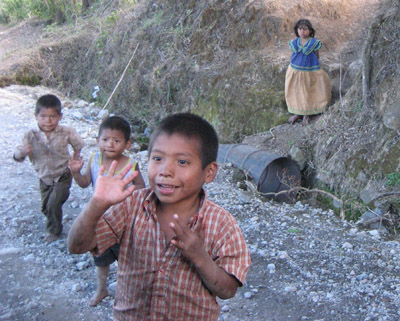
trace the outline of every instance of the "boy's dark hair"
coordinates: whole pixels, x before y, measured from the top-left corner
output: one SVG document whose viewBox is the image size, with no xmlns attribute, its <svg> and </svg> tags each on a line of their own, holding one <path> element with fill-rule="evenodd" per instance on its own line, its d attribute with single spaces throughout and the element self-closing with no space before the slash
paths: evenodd
<svg viewBox="0 0 400 321">
<path fill-rule="evenodd" d="M 312 37 L 312 39 L 315 35 L 315 30 L 312 26 L 311 22 L 307 19 L 301 19 L 299 20 L 298 20 L 294 28 L 294 31 L 297 37 L 299 37 L 298 30 L 299 27 L 302 26 L 307 26 L 310 31 L 310 37 Z"/>
<path fill-rule="evenodd" d="M 44 108 L 48 109 L 49 108 L 55 109 L 58 114 L 61 115 L 62 113 L 61 114 L 62 105 L 60 100 L 57 96 L 50 94 L 40 96 L 36 103 L 35 111 L 35 115 L 39 114 L 41 109 Z"/>
<path fill-rule="evenodd" d="M 203 169 L 209 164 L 216 161 L 218 152 L 218 137 L 216 132 L 212 125 L 204 119 L 194 114 L 188 113 L 179 113 L 164 117 L 151 135 L 148 151 L 149 156 L 152 150 L 153 144 L 157 137 L 164 133 L 168 135 L 177 134 L 190 138 L 195 138 L 199 140 L 200 146 L 200 155 L 202 162 L 202 167 Z"/>
<path fill-rule="evenodd" d="M 98 135 L 100 137 L 103 130 L 105 129 L 118 130 L 122 132 L 126 141 L 130 140 L 131 136 L 131 128 L 129 122 L 123 118 L 118 116 L 112 116 L 107 118 L 100 124 Z"/>
</svg>

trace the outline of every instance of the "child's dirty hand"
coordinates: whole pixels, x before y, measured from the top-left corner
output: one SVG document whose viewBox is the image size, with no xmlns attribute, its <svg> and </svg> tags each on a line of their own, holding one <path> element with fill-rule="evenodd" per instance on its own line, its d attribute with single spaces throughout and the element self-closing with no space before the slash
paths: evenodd
<svg viewBox="0 0 400 321">
<path fill-rule="evenodd" d="M 28 156 L 32 154 L 33 150 L 31 145 L 29 144 L 30 145 L 23 146 L 21 150 L 24 154 L 24 155 Z"/>
<path fill-rule="evenodd" d="M 84 164 L 83 158 L 79 155 L 74 154 L 72 158 L 69 159 L 69 167 L 72 173 L 79 173 L 81 170 Z"/>
<path fill-rule="evenodd" d="M 183 225 L 179 220 L 179 216 L 174 213 L 173 218 L 174 221 L 169 224 L 171 228 L 175 233 L 177 235 L 170 242 L 179 249 L 185 257 L 191 261 L 196 265 L 196 261 L 201 259 L 202 255 L 208 255 L 205 250 L 204 245 L 204 240 L 203 217 L 199 215 L 198 219 L 193 229 L 191 229 L 189 225 Z"/>
<path fill-rule="evenodd" d="M 132 164 L 128 164 L 121 172 L 114 176 L 116 169 L 117 165 L 117 161 L 113 161 L 110 166 L 107 176 L 104 176 L 105 169 L 104 165 L 100 167 L 99 175 L 97 179 L 94 193 L 92 198 L 101 206 L 105 207 L 109 207 L 113 205 L 123 201 L 130 195 L 131 195 L 135 188 L 135 185 L 127 186 L 139 173 L 136 171 L 126 177 L 124 176 L 132 169 Z"/>
</svg>

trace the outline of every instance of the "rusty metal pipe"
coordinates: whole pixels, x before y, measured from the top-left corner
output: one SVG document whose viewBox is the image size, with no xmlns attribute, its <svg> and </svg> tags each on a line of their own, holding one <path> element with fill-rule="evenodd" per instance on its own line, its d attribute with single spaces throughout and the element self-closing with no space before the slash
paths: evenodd
<svg viewBox="0 0 400 321">
<path fill-rule="evenodd" d="M 277 193 L 289 189 L 294 186 L 299 186 L 301 183 L 301 173 L 298 164 L 293 160 L 289 158 L 270 153 L 264 150 L 260 150 L 245 144 L 220 144 L 218 155 L 218 162 L 224 163 L 229 162 L 249 174 L 256 185 L 259 192 L 264 193 Z M 268 197 L 280 202 L 289 200 L 293 198 L 293 193 L 289 195 L 285 193 L 277 196 Z"/>
</svg>

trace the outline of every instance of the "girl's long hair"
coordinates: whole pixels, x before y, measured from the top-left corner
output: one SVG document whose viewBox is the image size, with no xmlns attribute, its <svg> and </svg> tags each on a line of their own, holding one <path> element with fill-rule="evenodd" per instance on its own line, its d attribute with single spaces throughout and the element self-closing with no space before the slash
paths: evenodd
<svg viewBox="0 0 400 321">
<path fill-rule="evenodd" d="M 299 27 L 302 26 L 307 26 L 310 31 L 310 37 L 312 37 L 312 39 L 315 35 L 315 30 L 312 26 L 311 22 L 307 19 L 299 19 L 294 27 L 294 31 L 297 37 L 299 37 L 298 30 Z"/>
</svg>

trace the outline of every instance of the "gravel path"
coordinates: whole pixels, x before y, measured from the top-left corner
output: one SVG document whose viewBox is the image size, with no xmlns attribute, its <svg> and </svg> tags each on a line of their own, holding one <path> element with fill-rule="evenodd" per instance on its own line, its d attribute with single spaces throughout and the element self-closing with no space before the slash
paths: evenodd
<svg viewBox="0 0 400 321">
<path fill-rule="evenodd" d="M 333 213 L 298 203 L 292 205 L 261 201 L 254 195 L 238 189 L 231 179 L 233 168 L 229 165 L 222 165 L 216 181 L 206 187 L 210 197 L 237 217 L 251 250 L 253 263 L 245 285 L 232 300 L 221 301 L 222 312 L 219 320 L 396 320 L 400 319 L 400 249 L 397 241 L 384 240 L 377 231 L 362 231 L 336 217 Z M 40 211 L 40 198 L 37 178 L 29 161 L 19 164 L 12 160 L 12 150 L 26 129 L 36 124 L 33 115 L 33 105 L 38 96 L 51 91 L 45 88 L 14 86 L 0 90 L 0 142 L 4 157 L 0 173 L 0 286 L 0 320 L 112 320 L 112 295 L 94 308 L 89 308 L 86 302 L 95 289 L 95 274 L 91 255 L 69 255 L 65 245 L 66 234 L 73 220 L 90 197 L 91 189 L 81 189 L 74 183 L 71 192 L 71 197 L 65 205 L 64 223 L 65 229 L 61 239 L 51 244 L 43 243 L 45 220 Z M 65 108 L 62 123 L 76 128 L 88 144 L 83 153 L 86 159 L 96 149 L 94 142 L 99 122 L 96 116 L 99 110 L 93 107 L 77 107 L 78 102 L 73 102 L 73 108 Z M 113 289 L 117 266 L 113 265 L 109 282 Z M 146 174 L 146 161 L 138 156 L 142 169 Z"/>
</svg>

